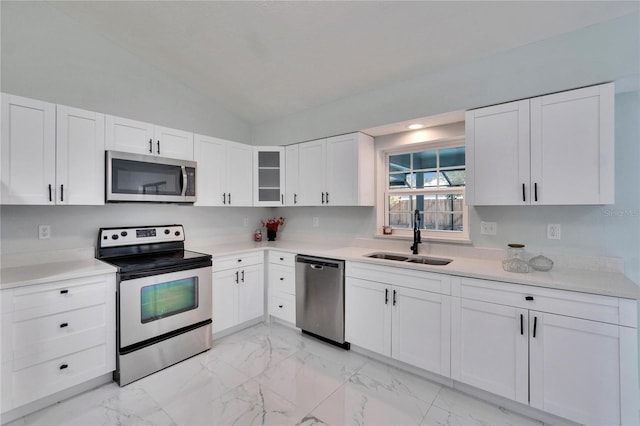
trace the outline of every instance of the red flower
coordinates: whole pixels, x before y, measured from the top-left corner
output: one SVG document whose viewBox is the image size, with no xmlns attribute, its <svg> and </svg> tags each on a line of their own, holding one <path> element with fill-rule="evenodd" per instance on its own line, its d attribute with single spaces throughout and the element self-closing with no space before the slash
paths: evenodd
<svg viewBox="0 0 640 426">
<path fill-rule="evenodd" d="M 272 218 L 266 220 L 268 221 L 261 221 L 262 226 L 267 228 L 268 230 L 272 230 L 277 232 L 279 226 L 283 225 L 285 220 L 285 218 L 283 217 L 277 218 Z"/>
</svg>

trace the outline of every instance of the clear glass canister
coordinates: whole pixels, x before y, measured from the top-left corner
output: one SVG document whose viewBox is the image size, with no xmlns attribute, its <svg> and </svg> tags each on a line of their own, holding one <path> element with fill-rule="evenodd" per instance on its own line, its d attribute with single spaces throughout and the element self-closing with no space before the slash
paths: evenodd
<svg viewBox="0 0 640 426">
<path fill-rule="evenodd" d="M 527 273 L 531 271 L 531 266 L 526 258 L 526 254 L 524 249 L 525 245 L 521 244 L 512 243 L 508 244 L 507 255 L 505 259 L 502 262 L 503 269 L 508 272 Z"/>
</svg>

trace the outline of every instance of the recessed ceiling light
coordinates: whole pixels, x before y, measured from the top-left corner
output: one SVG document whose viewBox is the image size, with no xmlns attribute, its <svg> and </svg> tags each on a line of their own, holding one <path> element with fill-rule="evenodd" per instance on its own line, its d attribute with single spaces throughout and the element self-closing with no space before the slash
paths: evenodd
<svg viewBox="0 0 640 426">
<path fill-rule="evenodd" d="M 424 127 L 424 125 L 420 124 L 412 124 L 407 127 L 412 130 L 420 129 Z"/>
</svg>

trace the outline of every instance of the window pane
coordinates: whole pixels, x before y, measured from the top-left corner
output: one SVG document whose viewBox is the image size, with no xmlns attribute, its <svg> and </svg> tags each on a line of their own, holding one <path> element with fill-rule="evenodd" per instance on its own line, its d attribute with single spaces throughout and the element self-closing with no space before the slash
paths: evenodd
<svg viewBox="0 0 640 426">
<path fill-rule="evenodd" d="M 389 213 L 389 225 L 394 228 L 403 228 L 408 229 L 412 228 L 412 213 Z"/>
<path fill-rule="evenodd" d="M 417 172 L 419 173 L 414 173 L 413 178 L 414 188 L 437 187 L 438 185 L 438 172 Z"/>
<path fill-rule="evenodd" d="M 399 171 L 403 171 L 410 170 L 411 166 L 410 161 L 411 154 L 404 154 L 398 155 L 389 156 L 389 172 Z"/>
<path fill-rule="evenodd" d="M 440 150 L 440 167 L 465 166 L 465 147 L 456 147 L 454 148 L 444 149 Z"/>
<path fill-rule="evenodd" d="M 440 186 L 445 186 L 443 187 L 452 186 L 464 186 L 465 184 L 466 174 L 465 169 L 456 169 L 454 170 L 447 170 L 441 172 Z"/>
<path fill-rule="evenodd" d="M 395 173 L 389 175 L 389 188 L 397 189 L 400 188 L 410 188 L 411 182 L 411 173 Z"/>
<path fill-rule="evenodd" d="M 411 196 L 389 196 L 389 211 L 394 213 L 403 212 L 410 213 L 412 210 L 412 203 Z"/>
<path fill-rule="evenodd" d="M 413 159 L 414 163 L 413 168 L 414 170 L 425 169 L 435 169 L 437 166 L 437 151 L 433 150 L 429 151 L 418 152 L 413 154 Z"/>
</svg>

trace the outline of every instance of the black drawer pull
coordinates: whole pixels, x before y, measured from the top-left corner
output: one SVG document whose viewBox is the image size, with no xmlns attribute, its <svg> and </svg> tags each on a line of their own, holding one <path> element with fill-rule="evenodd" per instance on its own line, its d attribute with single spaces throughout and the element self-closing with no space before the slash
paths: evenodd
<svg viewBox="0 0 640 426">
<path fill-rule="evenodd" d="M 534 299 L 534 297 L 532 296 L 526 296 L 525 299 L 527 301 L 533 301 Z"/>
<path fill-rule="evenodd" d="M 62 289 L 64 290 L 60 290 L 60 294 L 68 294 L 69 292 L 69 290 L 67 289 Z"/>
<path fill-rule="evenodd" d="M 522 194 L 523 202 L 526 202 L 525 189 L 525 185 L 523 182 L 522 187 Z"/>
<path fill-rule="evenodd" d="M 68 368 L 68 364 L 63 364 L 58 367 L 60 368 L 58 369 L 63 370 Z"/>
<path fill-rule="evenodd" d="M 524 335 L 524 315 L 522 314 L 520 314 L 520 327 L 521 335 Z"/>
<path fill-rule="evenodd" d="M 282 261 L 285 259 L 282 257 L 279 258 L 281 262 Z"/>
<path fill-rule="evenodd" d="M 242 259 L 237 259 L 237 262 L 242 262 Z"/>
<path fill-rule="evenodd" d="M 533 339 L 534 338 L 536 337 L 537 321 L 537 317 L 534 317 L 533 335 Z"/>
<path fill-rule="evenodd" d="M 283 308 L 283 305 L 278 305 L 279 308 Z"/>
<path fill-rule="evenodd" d="M 60 328 L 63 328 L 68 327 L 69 324 L 66 322 L 61 324 L 60 323 Z"/>
<path fill-rule="evenodd" d="M 280 277 L 280 280 L 283 281 L 284 279 L 284 277 Z"/>
</svg>

